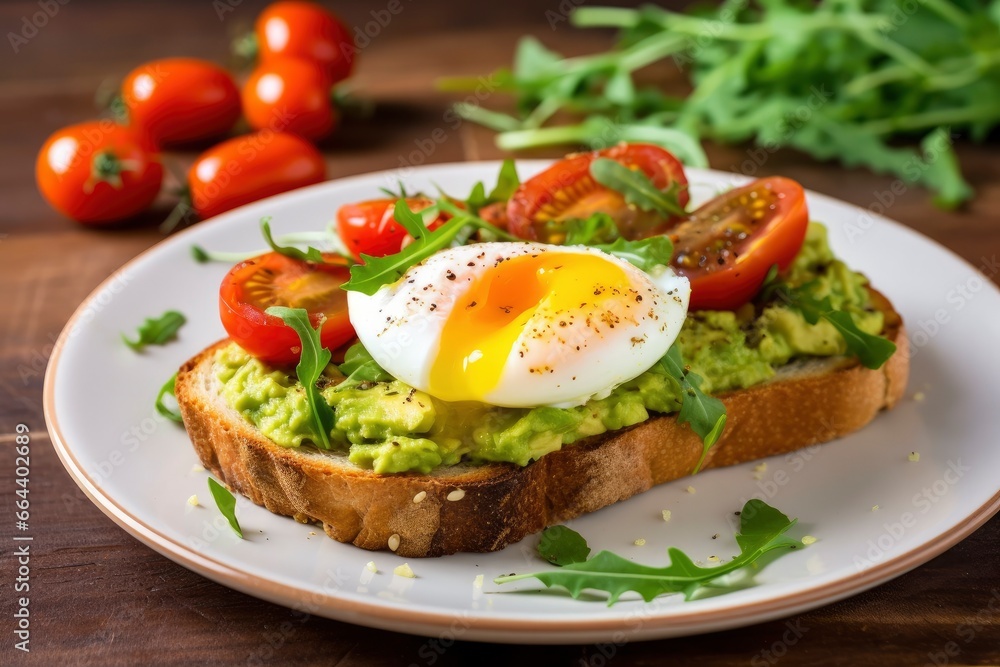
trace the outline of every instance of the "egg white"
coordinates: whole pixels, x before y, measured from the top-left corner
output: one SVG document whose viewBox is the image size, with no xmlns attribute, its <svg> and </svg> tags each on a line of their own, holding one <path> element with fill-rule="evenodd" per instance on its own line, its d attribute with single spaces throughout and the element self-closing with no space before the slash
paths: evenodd
<svg viewBox="0 0 1000 667">
<path fill-rule="evenodd" d="M 401 279 L 371 295 L 351 291 L 347 296 L 350 319 L 360 340 L 385 371 L 415 388 L 426 391 L 440 345 L 440 335 L 456 303 L 484 272 L 512 258 L 528 254 L 561 253 L 568 255 L 597 255 L 621 268 L 632 285 L 628 296 L 605 299 L 597 313 L 593 304 L 578 313 L 583 319 L 590 314 L 595 326 L 547 327 L 567 313 L 552 313 L 543 305 L 536 310 L 512 348 L 496 386 L 480 400 L 493 405 L 509 407 L 571 407 L 610 393 L 615 387 L 641 374 L 662 358 L 679 333 L 686 315 L 690 292 L 688 280 L 661 266 L 650 275 L 625 261 L 592 248 L 526 243 L 477 243 L 444 250 L 408 270 Z"/>
</svg>

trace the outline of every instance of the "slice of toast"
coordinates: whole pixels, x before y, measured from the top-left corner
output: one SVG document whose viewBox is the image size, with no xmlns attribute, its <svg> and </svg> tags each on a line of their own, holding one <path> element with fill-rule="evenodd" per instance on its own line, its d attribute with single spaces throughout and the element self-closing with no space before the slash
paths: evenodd
<svg viewBox="0 0 1000 667">
<path fill-rule="evenodd" d="M 431 473 L 378 474 L 352 464 L 343 452 L 320 451 L 312 447 L 288 448 L 274 444 L 221 398 L 219 382 L 212 370 L 214 354 L 226 339 L 206 349 L 182 366 L 176 379 L 176 393 L 187 431 L 203 464 L 230 488 L 269 510 L 303 522 L 320 521 L 329 537 L 370 550 L 393 549 L 404 557 L 438 556 L 458 552 L 487 552 L 503 548 L 545 528 L 623 500 L 657 485 L 689 475 L 702 453 L 701 439 L 672 415 L 657 416 L 635 426 L 589 438 L 547 455 L 525 467 L 512 464 L 462 465 L 440 468 Z M 721 438 L 706 456 L 704 468 L 730 465 L 788 452 L 843 436 L 865 426 L 882 408 L 891 408 L 904 393 L 909 371 L 908 343 L 901 319 L 886 298 L 872 289 L 873 304 L 886 314 L 883 334 L 898 346 L 895 355 L 879 370 L 866 369 L 851 357 L 809 359 L 788 364 L 766 383 L 720 396 L 727 408 L 727 425 Z"/>
</svg>

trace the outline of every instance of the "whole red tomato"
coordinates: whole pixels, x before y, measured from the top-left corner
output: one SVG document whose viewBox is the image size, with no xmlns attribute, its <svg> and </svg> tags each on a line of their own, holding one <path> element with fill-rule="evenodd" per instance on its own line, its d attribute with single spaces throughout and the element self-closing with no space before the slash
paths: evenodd
<svg viewBox="0 0 1000 667">
<path fill-rule="evenodd" d="M 86 224 L 99 224 L 117 221 L 130 217 L 148 208 L 159 192 L 163 175 L 163 169 L 158 157 L 149 151 L 142 140 L 131 130 L 108 120 L 89 122 L 66 127 L 51 135 L 42 147 L 36 162 L 36 180 L 40 191 L 49 204 L 68 217 Z"/>
<path fill-rule="evenodd" d="M 144 134 L 154 146 L 166 146 L 193 142 L 219 136 L 228 132 L 240 116 L 240 97 L 237 87 L 228 73 L 222 68 L 210 62 L 192 58 L 169 58 L 146 63 L 127 74 L 121 89 L 121 95 L 131 126 Z"/>
<path fill-rule="evenodd" d="M 266 130 L 234 138 L 217 145 L 200 155 L 188 172 L 188 185 L 192 204 L 199 217 L 206 218 L 262 198 L 323 181 L 325 177 L 325 165 L 322 155 L 313 145 L 294 135 Z"/>
<path fill-rule="evenodd" d="M 329 82 L 333 84 L 348 78 L 352 71 L 356 49 L 348 29 L 334 14 L 312 2 L 285 1 L 272 3 L 258 17 L 255 28 L 259 62 L 266 62 L 276 57 L 292 57 L 310 60 L 318 64 L 327 76 Z"/>
<path fill-rule="evenodd" d="M 242 98 L 245 117 L 251 126 L 256 129 L 268 128 L 298 135 L 310 140 L 316 140 L 329 135 L 339 118 L 330 96 L 331 88 L 329 80 L 317 64 L 307 60 L 292 58 L 276 58 L 261 63 L 253 72 L 243 87 Z"/>
</svg>

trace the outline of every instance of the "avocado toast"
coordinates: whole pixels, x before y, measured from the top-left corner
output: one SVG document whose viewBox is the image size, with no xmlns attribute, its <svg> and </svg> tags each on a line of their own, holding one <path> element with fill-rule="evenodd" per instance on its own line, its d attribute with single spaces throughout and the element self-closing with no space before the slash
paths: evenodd
<svg viewBox="0 0 1000 667">
<path fill-rule="evenodd" d="M 404 556 L 436 556 L 460 551 L 494 551 L 551 525 L 600 508 L 703 468 L 733 464 L 786 452 L 851 433 L 897 401 L 905 388 L 908 365 L 902 321 L 889 302 L 830 253 L 822 226 L 806 228 L 803 209 L 801 237 L 779 274 L 758 279 L 749 299 L 733 308 L 707 307 L 682 311 L 683 326 L 663 343 L 684 362 L 675 375 L 663 361 L 627 374 L 626 380 L 593 385 L 593 394 L 564 405 L 441 400 L 439 390 L 396 378 L 408 372 L 405 364 L 379 353 L 379 338 L 363 334 L 375 318 L 352 322 L 371 352 L 366 361 L 377 372 L 359 381 L 347 366 L 325 362 L 312 388 L 331 412 L 323 445 L 306 388 L 287 365 L 260 359 L 232 340 L 220 341 L 188 362 L 177 376 L 176 393 L 188 432 L 203 463 L 232 488 L 272 511 L 306 522 L 321 521 L 329 537 L 368 549 L 390 549 Z M 847 316 L 858 336 L 897 346 L 875 363 L 853 348 L 834 317 L 818 317 L 831 308 Z M 700 427 L 683 406 L 697 394 L 721 411 Z M 401 273 L 383 283 L 403 290 L 420 273 Z M 693 275 L 691 300 L 706 299 Z M 610 355 L 617 366 L 628 355 L 620 350 Z M 433 253 L 414 263 L 426 268 Z"/>
</svg>

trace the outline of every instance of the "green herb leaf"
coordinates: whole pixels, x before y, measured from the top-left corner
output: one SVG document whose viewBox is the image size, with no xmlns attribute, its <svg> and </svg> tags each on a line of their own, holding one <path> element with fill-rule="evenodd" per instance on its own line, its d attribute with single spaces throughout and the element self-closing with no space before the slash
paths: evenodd
<svg viewBox="0 0 1000 667">
<path fill-rule="evenodd" d="M 503 238 L 511 236 L 481 219 L 448 203 L 442 198 L 437 205 L 455 216 L 433 231 L 429 230 L 420 215 L 410 210 L 405 201 L 396 201 L 394 217 L 415 240 L 397 253 L 383 257 L 361 256 L 361 263 L 353 265 L 350 270 L 351 277 L 341 289 L 373 295 L 384 285 L 394 283 L 411 267 L 452 244 L 468 226 L 487 230 Z"/>
<path fill-rule="evenodd" d="M 338 385 L 338 389 L 354 386 L 363 382 L 387 382 L 395 379 L 386 372 L 375 360 L 361 342 L 353 344 L 346 352 L 344 361 L 339 367 L 340 372 L 346 376 L 346 380 Z"/>
<path fill-rule="evenodd" d="M 799 310 L 808 324 L 815 324 L 821 319 L 828 321 L 843 337 L 848 352 L 856 356 L 865 368 L 878 369 L 894 354 L 897 348 L 895 344 L 882 336 L 870 334 L 858 328 L 850 313 L 834 308 L 829 296 L 818 299 L 812 296 L 810 282 L 795 289 L 782 282 L 776 281 L 767 286 L 762 293 L 765 298 L 776 297 L 791 307 Z"/>
<path fill-rule="evenodd" d="M 175 337 L 178 331 L 186 322 L 185 316 L 179 312 L 171 310 L 156 318 L 148 318 L 138 328 L 138 336 L 136 340 L 130 340 L 125 334 L 121 334 L 122 340 L 136 352 L 140 352 L 148 345 L 163 345 Z"/>
<path fill-rule="evenodd" d="M 539 556 L 554 565 L 563 566 L 586 561 L 591 552 L 591 550 L 586 541 L 580 534 L 563 525 L 547 527 L 542 533 L 537 549 Z"/>
<path fill-rule="evenodd" d="M 182 417 L 179 411 L 167 407 L 162 400 L 167 396 L 175 397 L 175 386 L 177 375 L 175 372 L 160 389 L 155 400 L 154 407 L 159 414 L 178 423 L 183 423 Z"/>
<path fill-rule="evenodd" d="M 236 501 L 234 495 L 224 486 L 220 484 L 214 479 L 209 476 L 208 485 L 211 493 L 220 511 L 227 520 L 237 536 L 243 539 L 243 535 L 235 513 L 236 505 Z"/>
<path fill-rule="evenodd" d="M 565 589 L 576 599 L 586 589 L 602 591 L 609 595 L 609 606 L 613 604 L 626 592 L 635 592 L 648 602 L 661 595 L 681 592 L 688 600 L 706 584 L 754 563 L 764 554 L 777 549 L 795 549 L 799 543 L 783 534 L 797 522 L 762 501 L 753 498 L 745 504 L 741 513 L 741 528 L 736 537 L 741 553 L 730 561 L 715 567 L 701 567 L 696 565 L 691 558 L 676 548 L 667 549 L 671 564 L 660 568 L 642 565 L 607 551 L 602 551 L 589 560 L 568 564 L 557 570 L 528 574 L 499 577 L 493 580 L 498 584 L 531 578 L 537 579 L 548 587 L 557 586 Z"/>
<path fill-rule="evenodd" d="M 705 395 L 700 388 L 703 378 L 685 368 L 679 347 L 675 342 L 659 363 L 665 372 L 680 384 L 682 395 L 681 408 L 678 414 L 678 421 L 690 424 L 694 432 L 703 440 L 703 452 L 692 474 L 699 472 L 709 450 L 720 438 L 726 423 L 726 409 L 721 400 Z"/>
<path fill-rule="evenodd" d="M 669 265 L 673 251 L 672 241 L 665 235 L 661 235 L 633 241 L 620 238 L 609 244 L 599 244 L 591 246 L 627 261 L 645 272 L 650 273 L 657 267 L 664 267 Z"/>
<path fill-rule="evenodd" d="M 329 434 L 334 429 L 334 413 L 321 394 L 316 384 L 331 358 L 331 352 L 322 346 L 320 334 L 322 323 L 315 330 L 311 324 L 307 310 L 300 308 L 292 308 L 272 306 L 264 313 L 280 318 L 299 335 L 301 346 L 300 358 L 296 368 L 296 374 L 305 391 L 314 433 L 314 444 L 328 450 L 331 446 Z"/>
<path fill-rule="evenodd" d="M 261 232 L 267 244 L 273 251 L 291 258 L 303 261 L 318 263 L 326 263 L 321 251 L 314 247 L 308 246 L 305 251 L 293 246 L 280 246 L 273 239 L 270 227 L 270 217 L 261 218 L 260 224 Z"/>
<path fill-rule="evenodd" d="M 679 183 L 671 183 L 671 190 L 663 191 L 657 188 L 643 171 L 630 168 L 613 159 L 599 157 L 590 164 L 590 174 L 599 183 L 622 194 L 626 202 L 648 212 L 655 212 L 667 218 L 675 216 L 683 216 L 688 213 L 678 202 Z"/>
<path fill-rule="evenodd" d="M 568 246 L 575 245 L 590 245 L 609 244 L 621 237 L 616 223 L 612 217 L 606 213 L 598 212 L 584 219 L 572 219 L 565 222 L 566 235 L 564 244 Z"/>
<path fill-rule="evenodd" d="M 514 159 L 505 159 L 502 163 L 497 182 L 495 186 L 488 195 L 489 202 L 507 202 L 520 185 L 520 180 L 516 169 L 516 165 Z"/>
<path fill-rule="evenodd" d="M 508 201 L 520 184 L 514 160 L 510 159 L 505 159 L 499 172 L 497 183 L 488 195 L 482 182 L 477 182 L 470 193 L 469 197 L 465 200 L 465 204 L 472 213 L 478 213 L 479 209 L 489 204 Z"/>
</svg>

